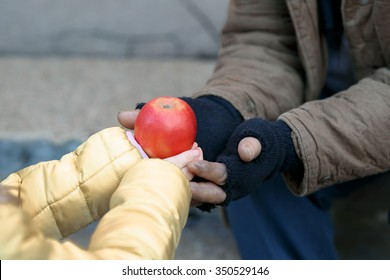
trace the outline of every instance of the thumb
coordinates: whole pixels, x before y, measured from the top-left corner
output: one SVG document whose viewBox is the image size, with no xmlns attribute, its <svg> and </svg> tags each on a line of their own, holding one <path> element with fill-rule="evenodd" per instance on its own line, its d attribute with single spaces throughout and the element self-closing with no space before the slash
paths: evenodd
<svg viewBox="0 0 390 280">
<path fill-rule="evenodd" d="M 132 111 L 127 111 L 119 112 L 117 116 L 118 122 L 124 127 L 129 129 L 133 129 L 134 128 L 134 124 L 140 110 L 134 110 Z"/>
<path fill-rule="evenodd" d="M 254 137 L 247 137 L 242 139 L 239 143 L 238 148 L 238 153 L 241 159 L 246 162 L 249 162 L 258 157 L 261 152 L 262 147 L 260 141 Z"/>
</svg>

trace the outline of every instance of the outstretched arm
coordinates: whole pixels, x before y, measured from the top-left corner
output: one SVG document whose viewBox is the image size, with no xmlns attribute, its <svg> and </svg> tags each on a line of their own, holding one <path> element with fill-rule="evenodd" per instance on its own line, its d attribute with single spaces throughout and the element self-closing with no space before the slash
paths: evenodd
<svg viewBox="0 0 390 280">
<path fill-rule="evenodd" d="M 191 176 L 184 168 L 191 161 L 199 159 L 201 152 L 198 148 L 166 160 L 152 159 L 140 160 L 126 173 L 110 201 L 110 210 L 102 219 L 92 237 L 89 248 L 85 250 L 68 241 L 63 243 L 44 234 L 28 216 L 18 206 L 7 201 L 0 203 L 0 226 L 2 230 L 0 237 L 1 248 L 0 253 L 1 259 L 172 259 L 183 228 L 187 219 L 191 195 L 186 176 Z M 69 222 L 77 223 L 77 219 L 73 219 Z"/>
</svg>

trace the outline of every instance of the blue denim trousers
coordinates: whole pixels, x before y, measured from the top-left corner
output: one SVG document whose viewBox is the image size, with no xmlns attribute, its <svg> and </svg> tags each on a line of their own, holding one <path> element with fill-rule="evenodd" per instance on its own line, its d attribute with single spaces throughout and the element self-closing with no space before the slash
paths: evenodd
<svg viewBox="0 0 390 280">
<path fill-rule="evenodd" d="M 228 218 L 242 259 L 267 259 L 271 260 L 302 259 L 336 259 L 337 255 L 333 241 L 333 228 L 329 211 L 328 194 L 304 197 L 297 197 L 289 191 L 282 178 L 278 175 L 261 184 L 256 191 L 241 199 L 233 202 L 227 207 Z"/>
</svg>

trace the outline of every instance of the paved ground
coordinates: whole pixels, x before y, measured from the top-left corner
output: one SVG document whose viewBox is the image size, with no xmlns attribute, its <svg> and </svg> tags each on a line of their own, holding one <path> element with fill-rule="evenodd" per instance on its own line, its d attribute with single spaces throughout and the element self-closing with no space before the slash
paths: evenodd
<svg viewBox="0 0 390 280">
<path fill-rule="evenodd" d="M 55 141 L 63 141 L 71 139 L 83 139 L 103 127 L 118 125 L 116 118 L 117 113 L 122 110 L 133 109 L 138 102 L 148 100 L 153 97 L 163 95 L 183 96 L 188 95 L 203 85 L 211 72 L 213 65 L 211 61 L 205 61 L 189 59 L 168 59 L 148 60 L 141 59 L 73 58 L 65 58 L 51 57 L 45 58 L 15 57 L 1 58 L 0 75 L 2 80 L 0 87 L 2 100 L 1 105 L 0 118 L 1 136 L 9 138 L 33 138 L 42 137 Z"/>
<path fill-rule="evenodd" d="M 211 72 L 218 45 L 218 34 L 226 14 L 228 0 L 113 0 L 109 1 L 99 0 L 0 0 L 0 179 L 10 172 L 38 161 L 56 158 L 73 148 L 91 134 L 105 127 L 117 125 L 116 116 L 118 111 L 133 108 L 136 103 L 161 95 L 188 96 L 203 85 Z M 337 226 L 336 240 L 342 259 L 390 259 L 390 228 L 388 224 L 389 185 L 373 184 L 368 190 L 382 190 L 357 192 L 349 201 L 336 201 L 333 217 Z M 181 259 L 239 259 L 231 232 L 224 224 L 219 210 L 206 215 L 195 210 L 191 215 L 183 234 L 176 258 Z M 85 246 L 93 226 L 70 238 Z"/>
</svg>

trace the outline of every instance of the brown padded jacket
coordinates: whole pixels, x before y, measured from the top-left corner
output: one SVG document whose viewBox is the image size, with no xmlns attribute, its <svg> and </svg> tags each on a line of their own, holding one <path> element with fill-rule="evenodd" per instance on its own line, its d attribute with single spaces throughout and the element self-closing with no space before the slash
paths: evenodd
<svg viewBox="0 0 390 280">
<path fill-rule="evenodd" d="M 390 170 L 390 68 L 390 3 L 386 1 L 343 0 L 341 9 L 345 34 L 349 44 L 354 67 L 354 73 L 358 82 L 350 88 L 324 100 L 318 100 L 325 81 L 327 65 L 327 51 L 324 38 L 320 35 L 317 0 L 231 0 L 228 16 L 221 35 L 221 47 L 213 74 L 206 86 L 193 96 L 212 95 L 219 96 L 230 102 L 242 115 L 245 119 L 260 117 L 271 120 L 280 119 L 286 122 L 293 131 L 292 136 L 296 150 L 304 166 L 304 175 L 302 180 L 295 180 L 291 174 L 284 174 L 290 190 L 297 195 L 306 195 L 330 185 L 385 172 Z"/>
</svg>

